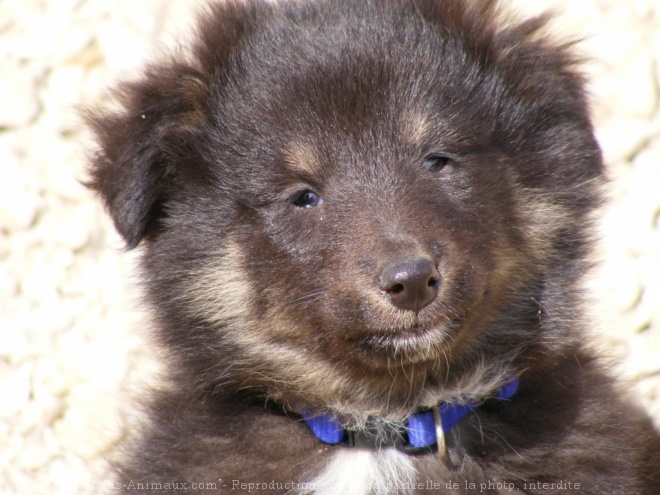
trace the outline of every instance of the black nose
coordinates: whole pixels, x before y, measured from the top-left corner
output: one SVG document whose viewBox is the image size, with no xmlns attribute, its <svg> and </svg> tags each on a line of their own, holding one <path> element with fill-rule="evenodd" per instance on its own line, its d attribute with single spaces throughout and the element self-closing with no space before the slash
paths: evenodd
<svg viewBox="0 0 660 495">
<path fill-rule="evenodd" d="M 426 258 L 415 258 L 388 264 L 382 271 L 379 279 L 381 290 L 387 292 L 393 305 L 399 308 L 416 312 L 431 303 L 437 295 L 440 279 L 438 272 L 433 261 Z"/>
</svg>

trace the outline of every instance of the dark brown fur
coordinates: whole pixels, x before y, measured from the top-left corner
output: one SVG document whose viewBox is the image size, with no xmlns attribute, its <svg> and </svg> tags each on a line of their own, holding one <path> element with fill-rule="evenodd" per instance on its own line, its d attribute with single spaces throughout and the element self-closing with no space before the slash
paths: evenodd
<svg viewBox="0 0 660 495">
<path fill-rule="evenodd" d="M 435 0 L 340 0 L 269 3 L 251 0 L 212 4 L 200 18 L 198 33 L 189 51 L 148 66 L 140 78 L 116 88 L 119 111 L 89 111 L 87 119 L 100 144 L 92 162 L 90 184 L 101 196 L 129 248 L 141 245 L 141 266 L 146 302 L 152 310 L 155 336 L 168 358 L 168 385 L 150 399 L 149 421 L 119 466 L 117 479 L 126 493 L 169 493 L 165 483 L 188 483 L 189 493 L 235 493 L 235 482 L 310 482 L 340 447 L 320 444 L 297 415 L 305 410 L 337 412 L 348 426 L 361 427 L 369 416 L 399 422 L 418 407 L 458 397 L 484 399 L 506 379 L 520 375 L 521 390 L 510 402 L 489 402 L 455 426 L 447 439 L 453 470 L 431 455 L 413 457 L 418 483 L 438 482 L 432 493 L 476 493 L 482 483 L 512 483 L 523 493 L 564 493 L 564 489 L 533 489 L 524 483 L 572 481 L 586 494 L 660 494 L 651 456 L 658 457 L 658 441 L 648 421 L 623 398 L 583 341 L 579 282 L 588 267 L 591 215 L 598 204 L 604 166 L 590 121 L 583 86 L 570 46 L 554 42 L 543 35 L 544 17 L 519 23 L 507 21 L 495 1 Z M 413 257 L 433 259 L 440 277 L 438 297 L 417 312 L 398 308 L 378 283 L 386 264 Z M 304 209 L 298 200 L 305 189 L 319 194 L 324 204 Z M 270 484 L 258 493 L 286 493 Z M 484 493 L 509 493 L 508 489 L 485 488 Z M 438 155 L 442 166 L 427 166 Z M 451 479 L 459 488 L 444 490 Z M 211 485 L 194 490 L 191 482 Z"/>
</svg>

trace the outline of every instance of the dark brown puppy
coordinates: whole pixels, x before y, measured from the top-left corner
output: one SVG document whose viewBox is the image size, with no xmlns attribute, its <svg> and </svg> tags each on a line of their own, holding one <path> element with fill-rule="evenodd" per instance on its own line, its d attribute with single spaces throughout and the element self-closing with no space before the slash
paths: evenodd
<svg viewBox="0 0 660 495">
<path fill-rule="evenodd" d="M 515 23 L 503 18 L 495 1 L 437 0 L 349 0 L 270 2 L 251 0 L 213 4 L 202 16 L 191 50 L 147 67 L 139 79 L 121 84 L 115 92 L 120 110 L 90 112 L 87 117 L 100 145 L 91 165 L 91 186 L 99 192 L 128 247 L 141 246 L 142 278 L 157 340 L 169 356 L 169 385 L 151 397 L 150 420 L 119 468 L 117 481 L 125 493 L 234 493 L 241 490 L 263 493 L 510 493 L 658 494 L 651 457 L 657 457 L 657 440 L 647 421 L 624 401 L 583 342 L 579 282 L 587 267 L 592 210 L 598 205 L 603 169 L 579 73 L 569 46 L 553 42 L 543 34 L 544 18 Z M 347 429 L 385 440 L 422 407 L 482 402 L 446 434 L 446 451 L 412 454 L 386 446 L 360 449 L 322 443 L 301 419 L 301 414 L 330 414 Z M 518 376 L 520 390 L 509 400 L 492 399 L 498 389 Z"/>
</svg>

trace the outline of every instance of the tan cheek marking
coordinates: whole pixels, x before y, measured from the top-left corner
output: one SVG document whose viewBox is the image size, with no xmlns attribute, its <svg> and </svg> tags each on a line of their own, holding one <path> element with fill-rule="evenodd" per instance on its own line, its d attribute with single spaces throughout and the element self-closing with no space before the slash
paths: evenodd
<svg viewBox="0 0 660 495">
<path fill-rule="evenodd" d="M 252 308 L 254 293 L 245 270 L 245 255 L 240 245 L 232 239 L 228 239 L 223 247 L 214 252 L 210 252 L 204 266 L 183 274 L 184 280 L 180 297 L 186 301 L 189 313 L 217 326 L 243 353 L 243 358 L 252 362 L 257 377 L 262 378 L 271 384 L 294 388 L 302 392 L 307 391 L 311 396 L 322 395 L 324 402 L 330 402 L 337 396 L 342 397 L 351 388 L 345 383 L 346 379 L 329 365 L 307 350 L 300 349 L 291 338 L 293 334 L 305 331 L 288 318 L 285 312 L 271 311 L 265 319 L 259 320 Z M 331 385 L 319 392 L 319 382 Z"/>
<path fill-rule="evenodd" d="M 244 256 L 240 247 L 235 241 L 228 239 L 223 247 L 208 254 L 206 263 L 201 267 L 182 274 L 186 281 L 182 283 L 183 290 L 181 296 L 188 302 L 189 312 L 194 315 L 214 324 L 225 325 L 239 322 L 248 316 L 253 294 L 247 275 L 244 270 Z"/>
<path fill-rule="evenodd" d="M 571 224 L 570 220 L 571 214 L 565 207 L 557 204 L 547 199 L 540 198 L 533 191 L 518 191 L 517 200 L 520 206 L 519 210 L 523 216 L 525 227 L 525 237 L 528 241 L 532 256 L 536 259 L 542 259 L 546 257 L 552 241 L 558 231 L 563 227 Z"/>
</svg>

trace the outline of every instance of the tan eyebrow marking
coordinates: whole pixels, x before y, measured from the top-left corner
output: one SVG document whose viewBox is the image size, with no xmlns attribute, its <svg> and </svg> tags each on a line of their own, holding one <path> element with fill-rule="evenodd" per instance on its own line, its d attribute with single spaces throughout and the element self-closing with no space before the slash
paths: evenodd
<svg viewBox="0 0 660 495">
<path fill-rule="evenodd" d="M 316 175 L 319 172 L 320 164 L 316 154 L 312 147 L 304 143 L 294 142 L 289 146 L 288 151 L 285 157 L 288 166 L 290 170 L 297 172 L 303 175 L 312 176 Z"/>
<path fill-rule="evenodd" d="M 427 136 L 429 128 L 428 118 L 424 115 L 415 113 L 409 116 L 404 122 L 403 133 L 410 141 L 412 143 L 418 144 L 423 142 Z"/>
</svg>

